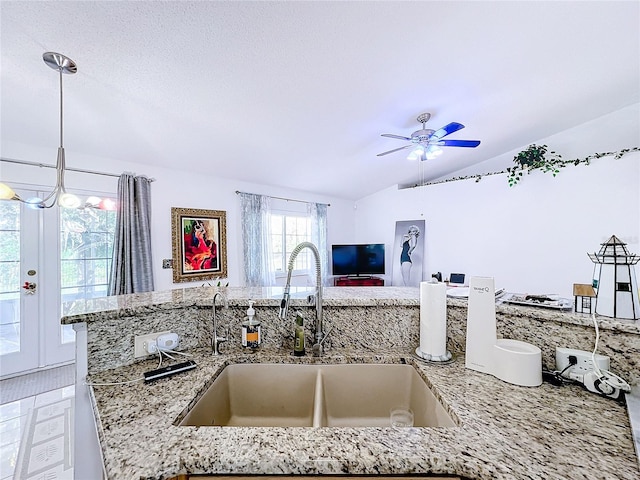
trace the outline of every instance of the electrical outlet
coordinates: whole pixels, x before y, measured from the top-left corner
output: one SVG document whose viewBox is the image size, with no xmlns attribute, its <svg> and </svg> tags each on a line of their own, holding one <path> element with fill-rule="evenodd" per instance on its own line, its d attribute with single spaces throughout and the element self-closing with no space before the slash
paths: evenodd
<svg viewBox="0 0 640 480">
<path fill-rule="evenodd" d="M 156 345 L 156 340 L 159 336 L 169 334 L 172 332 L 168 331 L 163 331 L 154 333 L 142 335 L 136 335 L 134 339 L 134 358 L 138 358 L 145 357 L 149 355 L 149 353 L 146 347 L 146 344 L 153 341 Z"/>
<path fill-rule="evenodd" d="M 179 342 L 179 338 L 178 334 L 174 333 L 167 334 L 159 335 L 156 339 L 156 345 L 158 350 L 163 351 L 170 351 L 178 347 Z"/>
<path fill-rule="evenodd" d="M 592 352 L 566 348 L 556 347 L 556 371 L 563 371 L 566 367 L 567 369 L 563 375 L 574 380 L 582 383 L 584 380 L 584 375 L 594 370 L 594 365 L 592 356 Z M 602 370 L 609 370 L 610 361 L 608 356 L 597 354 L 595 356 L 596 365 Z M 567 368 L 570 364 L 569 359 L 570 356 L 575 356 L 577 360 L 576 364 Z"/>
<path fill-rule="evenodd" d="M 172 259 L 163 259 L 162 262 L 162 268 L 165 269 L 172 269 L 173 266 Z"/>
</svg>

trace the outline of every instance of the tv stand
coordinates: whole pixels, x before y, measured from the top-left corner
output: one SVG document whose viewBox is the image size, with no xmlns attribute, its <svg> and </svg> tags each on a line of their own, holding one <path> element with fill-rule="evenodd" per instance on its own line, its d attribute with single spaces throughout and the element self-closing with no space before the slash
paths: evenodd
<svg viewBox="0 0 640 480">
<path fill-rule="evenodd" d="M 334 286 L 384 286 L 384 280 L 381 278 L 373 276 L 343 276 L 334 278 Z"/>
</svg>

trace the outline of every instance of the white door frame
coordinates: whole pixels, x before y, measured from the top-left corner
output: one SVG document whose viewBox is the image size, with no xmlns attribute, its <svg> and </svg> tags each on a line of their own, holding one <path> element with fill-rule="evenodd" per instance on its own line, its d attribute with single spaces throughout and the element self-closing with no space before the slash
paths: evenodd
<svg viewBox="0 0 640 480">
<path fill-rule="evenodd" d="M 13 375 L 23 371 L 33 370 L 39 366 L 40 346 L 38 333 L 40 324 L 39 315 L 40 300 L 38 290 L 40 283 L 40 270 L 37 239 L 29 237 L 28 232 L 38 231 L 39 217 L 38 212 L 27 208 L 25 204 L 19 204 L 20 209 L 19 214 L 20 234 L 19 238 L 20 248 L 19 260 L 20 264 L 19 283 L 17 287 L 19 291 L 18 311 L 19 319 L 19 351 L 6 354 L 0 356 L 0 378 Z M 32 294 L 22 287 L 28 281 L 36 284 L 36 291 Z M 33 194 L 30 192 L 20 191 L 19 194 L 26 195 Z M 36 271 L 35 275 L 27 275 L 28 270 Z"/>
<path fill-rule="evenodd" d="M 32 209 L 20 203 L 20 278 L 21 286 L 28 282 L 36 283 L 36 287 L 32 295 L 21 287 L 20 306 L 20 352 L 0 356 L 0 378 L 22 374 L 41 369 L 73 362 L 75 355 L 75 342 L 61 343 L 60 313 L 61 309 L 60 289 L 59 206 L 48 209 Z M 43 193 L 35 188 L 14 189 L 23 198 L 38 196 L 42 197 Z M 28 271 L 35 271 L 35 275 L 29 275 Z"/>
</svg>

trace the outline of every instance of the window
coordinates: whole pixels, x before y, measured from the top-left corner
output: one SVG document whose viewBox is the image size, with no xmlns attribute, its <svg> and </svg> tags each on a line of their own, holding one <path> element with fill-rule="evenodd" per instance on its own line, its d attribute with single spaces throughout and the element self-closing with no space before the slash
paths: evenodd
<svg viewBox="0 0 640 480">
<path fill-rule="evenodd" d="M 296 213 L 273 212 L 271 215 L 270 230 L 272 249 L 272 261 L 277 276 L 287 275 L 288 262 L 292 252 L 297 245 L 305 241 L 311 241 L 312 230 L 311 217 L 307 215 Z M 312 252 L 305 248 L 296 258 L 293 271 L 299 274 L 309 272 L 313 267 L 313 263 Z"/>
<path fill-rule="evenodd" d="M 321 274 L 326 275 L 328 264 L 327 256 L 326 233 L 327 205 L 239 192 L 241 200 L 244 266 L 245 279 L 248 286 L 261 286 L 282 285 L 287 274 L 289 259 L 296 246 L 303 242 L 313 243 L 318 249 Z M 297 282 L 291 285 L 310 285 L 314 280 L 310 278 L 315 266 L 314 250 L 305 248 L 299 252 L 292 267 L 292 276 L 298 276 Z M 320 281 L 325 282 L 327 277 L 323 277 Z"/>
</svg>

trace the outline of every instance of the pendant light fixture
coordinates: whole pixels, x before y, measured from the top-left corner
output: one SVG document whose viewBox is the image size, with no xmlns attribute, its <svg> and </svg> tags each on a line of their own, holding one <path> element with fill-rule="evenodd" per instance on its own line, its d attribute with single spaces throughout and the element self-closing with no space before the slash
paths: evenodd
<svg viewBox="0 0 640 480">
<path fill-rule="evenodd" d="M 64 183 L 65 167 L 65 153 L 63 145 L 63 99 L 62 74 L 74 74 L 78 71 L 75 62 L 64 55 L 52 52 L 47 52 L 42 55 L 45 64 L 59 73 L 60 96 L 60 145 L 58 149 L 56 168 L 57 176 L 56 184 L 53 190 L 44 199 L 36 198 L 25 200 L 21 198 L 6 184 L 0 183 L 0 199 L 9 200 L 15 200 L 25 203 L 34 208 L 50 208 L 56 204 L 65 208 L 77 208 L 81 206 L 81 201 L 76 195 L 66 192 Z"/>
</svg>

